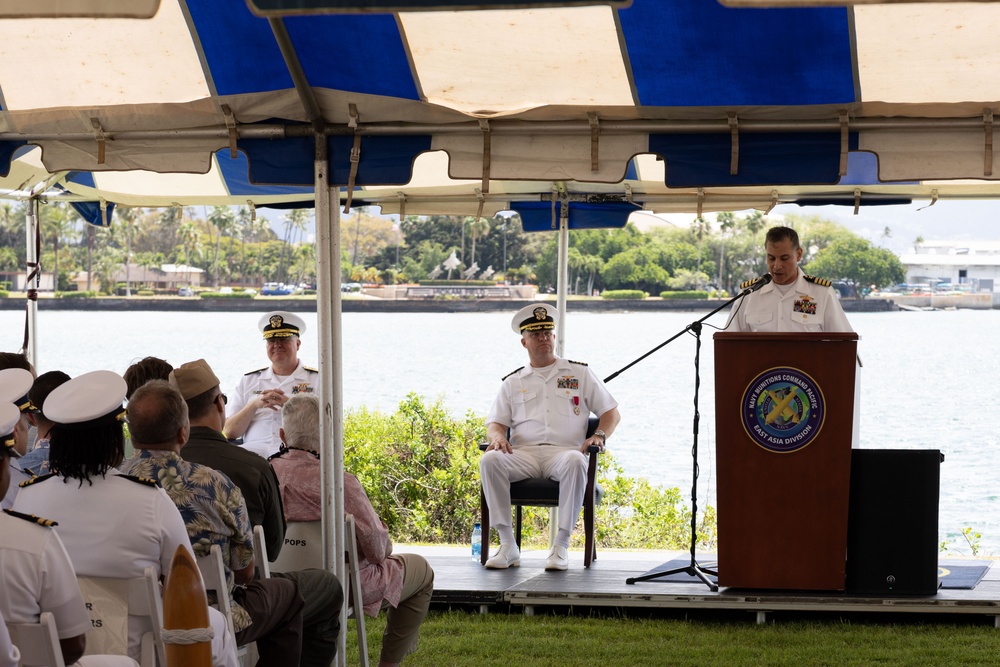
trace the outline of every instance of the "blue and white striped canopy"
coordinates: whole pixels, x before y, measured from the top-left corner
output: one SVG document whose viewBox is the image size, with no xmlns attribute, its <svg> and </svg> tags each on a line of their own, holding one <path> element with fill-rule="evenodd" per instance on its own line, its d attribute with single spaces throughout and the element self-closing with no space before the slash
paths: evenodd
<svg viewBox="0 0 1000 667">
<path fill-rule="evenodd" d="M 995 3 L 866 4 L 849 7 L 731 8 L 709 0 L 634 0 L 625 9 L 603 5 L 529 9 L 294 16 L 270 20 L 253 15 L 243 0 L 162 0 L 152 19 L 0 17 L 0 187 L 7 196 L 20 197 L 59 185 L 71 197 L 135 205 L 241 203 L 294 205 L 312 201 L 316 130 L 324 134 L 331 164 L 328 177 L 354 205 L 379 204 L 384 212 L 486 214 L 510 208 L 548 220 L 557 203 L 623 213 L 642 208 L 655 211 L 731 210 L 790 202 L 868 204 L 932 197 L 992 197 L 1000 195 L 993 145 L 993 110 L 1000 110 L 1000 7 Z"/>
</svg>

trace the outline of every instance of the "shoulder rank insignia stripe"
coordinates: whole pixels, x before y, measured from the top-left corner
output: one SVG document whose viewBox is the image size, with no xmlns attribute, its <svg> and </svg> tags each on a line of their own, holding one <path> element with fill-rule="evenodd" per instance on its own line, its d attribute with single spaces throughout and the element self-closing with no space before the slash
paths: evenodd
<svg viewBox="0 0 1000 667">
<path fill-rule="evenodd" d="M 588 366 L 588 364 L 584 362 L 576 361 L 567 359 L 568 362 L 574 364 L 585 366 Z"/>
<path fill-rule="evenodd" d="M 25 520 L 31 523 L 46 527 L 58 526 L 58 522 L 33 515 L 22 513 L 5 508 L 4 512 L 13 517 Z"/>
<path fill-rule="evenodd" d="M 264 367 L 245 373 L 245 377 L 246 376 L 257 374 L 262 372 L 268 368 Z"/>
<path fill-rule="evenodd" d="M 318 369 L 313 367 L 305 366 L 303 366 L 303 369 L 309 372 L 315 373 L 319 373 Z"/>
<path fill-rule="evenodd" d="M 159 485 L 157 481 L 149 478 L 127 475 L 121 475 L 119 476 L 130 481 L 153 487 L 158 487 Z"/>
<path fill-rule="evenodd" d="M 501 378 L 501 382 L 505 380 L 509 377 L 520 371 L 524 368 L 524 366 L 520 366 L 522 367 L 517 368 Z"/>
<path fill-rule="evenodd" d="M 823 278 L 818 277 L 810 275 L 804 275 L 804 279 L 809 282 L 825 287 L 829 287 L 833 284 L 829 279 Z"/>
<path fill-rule="evenodd" d="M 56 473 L 50 473 L 45 475 L 34 477 L 30 479 L 24 481 L 19 484 L 19 488 L 23 488 L 40 482 L 56 476 Z"/>
</svg>

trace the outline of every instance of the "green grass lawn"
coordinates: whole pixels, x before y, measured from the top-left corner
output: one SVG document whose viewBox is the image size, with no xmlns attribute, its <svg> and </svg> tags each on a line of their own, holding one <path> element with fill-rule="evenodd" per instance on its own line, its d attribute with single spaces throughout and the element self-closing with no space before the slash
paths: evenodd
<svg viewBox="0 0 1000 667">
<path fill-rule="evenodd" d="M 983 617 L 956 620 L 955 624 L 922 623 L 907 619 L 898 622 L 837 620 L 823 621 L 780 620 L 756 626 L 753 614 L 747 613 L 744 620 L 683 620 L 663 618 L 611 616 L 607 611 L 595 617 L 493 613 L 485 615 L 455 611 L 431 611 L 422 628 L 419 649 L 403 663 L 414 666 L 455 667 L 565 667 L 600 665 L 767 665 L 786 666 L 823 665 L 838 666 L 901 665 L 911 666 L 1000 665 L 1000 631 Z M 385 614 L 366 622 L 371 665 L 377 665 Z M 358 664 L 354 620 L 350 620 L 348 630 L 347 665 Z"/>
</svg>

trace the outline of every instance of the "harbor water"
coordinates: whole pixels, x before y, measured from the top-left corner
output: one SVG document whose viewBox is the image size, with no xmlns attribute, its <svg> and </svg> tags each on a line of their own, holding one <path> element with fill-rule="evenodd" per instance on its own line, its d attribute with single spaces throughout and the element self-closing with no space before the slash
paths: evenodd
<svg viewBox="0 0 1000 667">
<path fill-rule="evenodd" d="M 940 536 L 951 553 L 973 553 L 961 532 L 966 526 L 982 534 L 979 555 L 1000 555 L 1000 428 L 1000 397 L 996 387 L 1000 372 L 1000 311 L 955 311 L 856 313 L 849 316 L 861 339 L 860 443 L 863 448 L 940 449 L 946 457 L 941 469 Z M 454 415 L 486 415 L 502 377 L 528 361 L 509 325 L 509 312 L 481 313 L 344 313 L 343 318 L 343 378 L 345 407 L 392 411 L 410 391 L 444 403 Z M 38 315 L 39 372 L 58 369 L 74 375 L 99 368 L 123 372 L 130 363 L 149 354 L 176 364 L 206 358 L 222 381 L 224 392 L 233 390 L 242 374 L 268 364 L 255 313 L 205 313 L 42 311 Z M 623 422 L 607 445 L 627 474 L 644 477 L 656 485 L 680 488 L 687 499 L 691 488 L 695 371 L 695 338 L 687 333 L 615 378 L 607 385 L 620 404 Z M 563 356 L 588 363 L 601 378 L 611 375 L 704 315 L 698 312 L 574 313 L 570 307 Z M 699 507 L 716 503 L 713 325 L 724 326 L 724 314 L 717 314 L 704 327 L 700 368 Z M 24 312 L 4 311 L 1 350 L 13 351 L 21 346 Z M 307 326 L 300 355 L 307 365 L 317 363 L 316 313 L 303 313 Z"/>
</svg>

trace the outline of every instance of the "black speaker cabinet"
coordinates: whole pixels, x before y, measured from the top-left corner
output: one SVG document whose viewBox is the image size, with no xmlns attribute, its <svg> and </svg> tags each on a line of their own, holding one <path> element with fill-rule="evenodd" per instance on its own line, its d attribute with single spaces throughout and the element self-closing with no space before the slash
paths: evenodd
<svg viewBox="0 0 1000 667">
<path fill-rule="evenodd" d="M 940 464 L 944 458 L 939 450 L 874 450 L 854 449 L 852 453 L 846 588 L 847 592 L 883 596 L 906 595 L 935 595 L 938 588 L 938 515 Z"/>
</svg>

